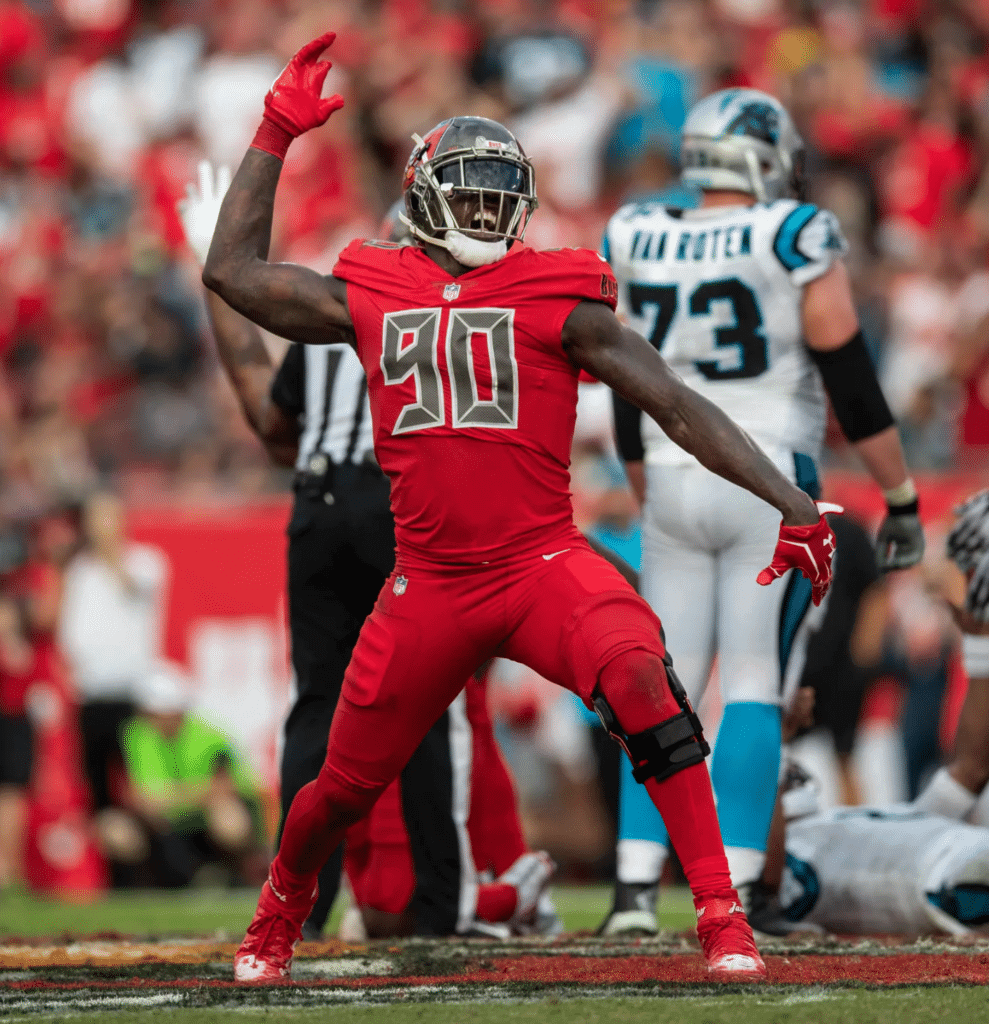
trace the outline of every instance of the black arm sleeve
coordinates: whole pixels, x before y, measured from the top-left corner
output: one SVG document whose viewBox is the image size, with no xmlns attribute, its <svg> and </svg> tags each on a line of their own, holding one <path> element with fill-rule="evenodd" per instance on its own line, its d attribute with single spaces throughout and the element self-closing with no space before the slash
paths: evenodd
<svg viewBox="0 0 989 1024">
<path fill-rule="evenodd" d="M 856 603 L 856 614 L 859 603 L 868 588 L 880 579 L 880 572 L 876 563 L 874 545 L 869 535 L 855 520 L 847 516 L 835 516 L 831 521 L 836 536 L 837 546 L 843 552 L 837 558 L 846 562 L 850 578 L 850 590 Z"/>
<path fill-rule="evenodd" d="M 844 345 L 837 349 L 823 352 L 808 348 L 809 353 L 819 370 L 840 426 L 847 439 L 853 443 L 873 436 L 896 423 L 883 394 L 860 330 Z"/>
<path fill-rule="evenodd" d="M 612 392 L 613 406 L 617 445 L 623 460 L 627 462 L 642 461 L 644 454 L 644 448 L 641 435 L 641 410 L 625 400 L 616 393 Z"/>
<path fill-rule="evenodd" d="M 304 345 L 292 343 L 289 347 L 284 359 L 272 381 L 270 394 L 272 402 L 289 415 L 298 416 L 305 411 L 305 366 Z"/>
</svg>

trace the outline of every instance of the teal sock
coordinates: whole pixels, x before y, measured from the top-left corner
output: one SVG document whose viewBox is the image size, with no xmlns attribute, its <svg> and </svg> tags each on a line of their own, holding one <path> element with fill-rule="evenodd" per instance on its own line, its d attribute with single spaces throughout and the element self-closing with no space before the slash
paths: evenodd
<svg viewBox="0 0 989 1024">
<path fill-rule="evenodd" d="M 725 707 L 711 761 L 711 779 L 718 803 L 718 814 L 725 846 L 765 851 L 777 792 L 781 749 L 781 716 L 779 706 L 759 703 L 731 703 Z"/>
</svg>

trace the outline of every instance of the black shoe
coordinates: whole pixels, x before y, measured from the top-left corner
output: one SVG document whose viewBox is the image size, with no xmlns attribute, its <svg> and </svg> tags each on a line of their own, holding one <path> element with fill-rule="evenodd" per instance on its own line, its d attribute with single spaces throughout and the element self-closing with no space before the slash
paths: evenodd
<svg viewBox="0 0 989 1024">
<path fill-rule="evenodd" d="M 614 904 L 612 910 L 597 930 L 597 934 L 603 936 L 641 937 L 657 935 L 659 931 L 656 914 L 656 906 L 658 894 L 658 882 L 639 884 L 616 881 L 614 893 Z"/>
<path fill-rule="evenodd" d="M 754 932 L 770 936 L 783 937 L 799 932 L 809 932 L 822 933 L 823 929 L 817 924 L 786 918 L 776 895 L 770 892 L 761 879 L 738 886 L 739 898 Z"/>
</svg>

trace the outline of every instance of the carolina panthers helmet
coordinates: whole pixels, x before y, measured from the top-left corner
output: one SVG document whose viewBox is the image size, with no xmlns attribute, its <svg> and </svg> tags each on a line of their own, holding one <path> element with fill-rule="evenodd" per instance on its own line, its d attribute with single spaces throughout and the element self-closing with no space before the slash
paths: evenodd
<svg viewBox="0 0 989 1024">
<path fill-rule="evenodd" d="M 522 241 L 530 215 L 537 205 L 533 167 L 513 134 L 499 123 L 483 117 L 461 116 L 443 121 L 424 136 L 413 135 L 416 144 L 407 163 L 403 183 L 406 216 L 402 218 L 416 239 L 449 248 L 458 259 L 465 242 L 493 243 L 502 256 L 512 241 Z"/>
<path fill-rule="evenodd" d="M 778 100 L 766 93 L 751 89 L 726 89 L 708 96 L 695 105 L 688 115 L 682 130 L 681 159 L 681 180 L 707 190 L 731 190 L 752 194 L 759 202 L 769 202 L 787 195 L 801 197 L 804 185 L 804 144 L 788 112 Z"/>
</svg>

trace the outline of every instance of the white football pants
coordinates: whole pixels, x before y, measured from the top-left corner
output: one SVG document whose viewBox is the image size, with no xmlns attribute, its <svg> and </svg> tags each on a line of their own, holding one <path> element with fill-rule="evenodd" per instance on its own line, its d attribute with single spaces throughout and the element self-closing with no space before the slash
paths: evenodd
<svg viewBox="0 0 989 1024">
<path fill-rule="evenodd" d="M 717 652 L 722 703 L 752 702 L 787 706 L 802 673 L 808 637 L 819 624 L 824 606 L 807 608 L 807 585 L 796 586 L 795 571 L 766 587 L 756 584 L 757 574 L 772 561 L 781 521 L 780 512 L 762 500 L 696 464 L 684 466 L 647 465 L 647 503 L 643 515 L 642 593 L 663 623 L 674 667 L 694 707 L 698 707 Z M 785 453 L 773 460 L 792 482 L 796 476 L 793 454 Z"/>
</svg>

